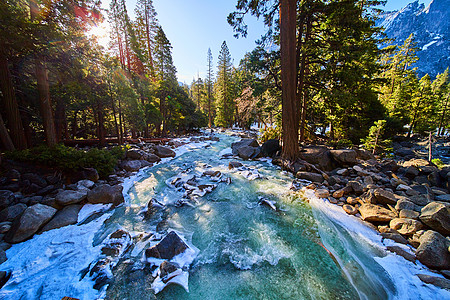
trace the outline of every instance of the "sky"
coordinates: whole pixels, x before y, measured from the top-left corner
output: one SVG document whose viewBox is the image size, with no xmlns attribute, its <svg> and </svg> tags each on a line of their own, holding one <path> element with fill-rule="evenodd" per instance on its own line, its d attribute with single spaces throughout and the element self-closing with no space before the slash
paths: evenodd
<svg viewBox="0 0 450 300">
<path fill-rule="evenodd" d="M 177 70 L 178 81 L 189 84 L 198 76 L 205 78 L 207 66 L 207 50 L 211 48 L 215 70 L 221 44 L 226 41 L 235 66 L 237 66 L 246 53 L 252 51 L 256 46 L 255 41 L 259 39 L 265 31 L 262 21 L 250 16 L 245 17 L 248 28 L 248 37 L 236 39 L 233 35 L 233 30 L 226 20 L 229 13 L 234 11 L 237 0 L 153 0 L 154 7 L 158 14 L 157 18 L 173 47 L 172 52 L 173 60 Z M 384 10 L 398 10 L 414 0 L 388 0 Z M 128 12 L 133 19 L 136 0 L 126 0 Z M 102 0 L 102 6 L 108 9 L 110 0 Z M 431 0 L 419 0 L 419 2 L 428 5 Z"/>
</svg>

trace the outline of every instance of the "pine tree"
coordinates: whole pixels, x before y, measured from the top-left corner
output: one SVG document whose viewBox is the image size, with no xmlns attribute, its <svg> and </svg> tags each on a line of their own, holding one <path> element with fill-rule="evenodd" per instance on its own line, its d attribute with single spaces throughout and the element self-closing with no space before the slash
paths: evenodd
<svg viewBox="0 0 450 300">
<path fill-rule="evenodd" d="M 215 86 L 216 98 L 216 114 L 215 123 L 217 126 L 228 127 L 232 127 L 233 123 L 234 105 L 232 97 L 232 87 L 231 83 L 232 69 L 231 55 L 230 55 L 228 47 L 225 41 L 224 41 L 221 46 L 218 59 L 218 70 L 216 82 Z"/>
<path fill-rule="evenodd" d="M 207 75 L 205 83 L 206 84 L 207 92 L 207 100 L 208 120 L 208 127 L 211 128 L 212 126 L 212 116 L 213 118 L 212 111 L 212 91 L 214 78 L 213 69 L 213 60 L 212 53 L 210 48 L 208 48 L 207 59 Z"/>
</svg>

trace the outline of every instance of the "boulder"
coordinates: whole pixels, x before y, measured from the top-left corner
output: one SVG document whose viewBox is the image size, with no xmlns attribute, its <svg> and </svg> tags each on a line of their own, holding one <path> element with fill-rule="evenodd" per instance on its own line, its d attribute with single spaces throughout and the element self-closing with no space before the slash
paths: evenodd
<svg viewBox="0 0 450 300">
<path fill-rule="evenodd" d="M 25 211 L 27 207 L 26 205 L 22 203 L 19 203 L 8 207 L 4 209 L 0 212 L 0 222 L 8 221 L 12 221 L 16 219 L 18 217 Z"/>
<path fill-rule="evenodd" d="M 230 161 L 228 167 L 229 169 L 238 168 L 243 166 L 243 164 L 237 161 Z"/>
<path fill-rule="evenodd" d="M 399 217 L 402 218 L 415 219 L 415 220 L 419 219 L 419 217 L 420 213 L 415 211 L 406 209 L 401 209 L 399 213 Z"/>
<path fill-rule="evenodd" d="M 176 271 L 179 267 L 179 265 L 175 263 L 172 263 L 167 260 L 160 264 L 160 277 L 164 283 L 168 283 L 166 282 L 170 279 L 167 276 L 172 273 Z"/>
<path fill-rule="evenodd" d="M 3 234 L 9 231 L 11 227 L 11 222 L 5 221 L 7 222 L 4 222 L 0 223 L 0 234 Z"/>
<path fill-rule="evenodd" d="M 281 147 L 278 139 L 270 139 L 263 143 L 263 144 L 261 147 L 261 151 L 263 156 L 272 157 L 280 150 L 281 150 Z"/>
<path fill-rule="evenodd" d="M 416 258 L 415 255 L 410 253 L 406 251 L 402 248 L 398 246 L 386 246 L 387 250 L 403 257 L 409 261 L 414 262 L 415 262 Z"/>
<path fill-rule="evenodd" d="M 434 276 L 423 274 L 417 274 L 417 275 L 421 281 L 428 284 L 432 284 L 440 288 L 447 289 L 445 290 L 450 290 L 450 280 L 445 278 Z"/>
<path fill-rule="evenodd" d="M 152 153 L 146 153 L 143 158 L 144 158 L 144 160 L 150 163 L 155 163 L 161 161 L 161 158 L 158 156 Z"/>
<path fill-rule="evenodd" d="M 309 147 L 304 147 L 300 153 L 300 158 L 311 164 L 315 165 L 320 169 L 326 171 L 330 171 L 334 169 L 334 166 L 330 152 L 330 151 L 327 147 L 319 146 L 307 146 Z"/>
<path fill-rule="evenodd" d="M 400 234 L 407 235 L 412 235 L 419 230 L 423 229 L 423 225 L 420 221 L 412 219 L 400 218 L 396 218 L 391 220 L 389 226 L 393 229 L 397 230 Z"/>
<path fill-rule="evenodd" d="M 56 203 L 60 205 L 65 206 L 78 203 L 86 199 L 87 195 L 87 190 L 79 190 L 75 191 L 71 190 L 63 190 L 65 191 L 61 191 L 55 196 Z"/>
<path fill-rule="evenodd" d="M 124 198 L 122 193 L 123 187 L 119 185 L 111 186 L 108 184 L 103 184 L 96 187 L 87 193 L 87 198 L 88 202 L 95 204 L 101 203 L 103 204 L 107 204 L 111 203 L 115 206 L 119 205 L 124 202 Z"/>
<path fill-rule="evenodd" d="M 420 238 L 420 245 L 416 251 L 416 255 L 417 259 L 425 265 L 431 268 L 436 269 L 450 269 L 450 253 L 448 249 L 450 245 L 450 241 L 443 236 L 439 233 L 431 230 L 427 230 Z"/>
<path fill-rule="evenodd" d="M 142 166 L 141 160 L 133 160 L 129 161 L 125 161 L 121 163 L 121 167 L 127 171 L 130 172 L 134 172 L 139 170 Z"/>
<path fill-rule="evenodd" d="M 61 210 L 57 212 L 53 218 L 42 228 L 41 232 L 47 231 L 53 229 L 59 228 L 70 225 L 76 224 L 78 220 L 78 214 L 82 206 L 83 205 L 79 205 L 75 204 L 76 205 L 70 205 L 65 207 Z"/>
<path fill-rule="evenodd" d="M 450 235 L 450 204 L 447 204 L 435 202 L 432 202 L 422 208 L 420 216 L 420 220 L 425 224 L 434 230 L 435 230 L 444 235 Z"/>
<path fill-rule="evenodd" d="M 14 222 L 10 230 L 6 236 L 5 235 L 5 240 L 9 243 L 18 243 L 26 240 L 33 235 L 53 217 L 57 210 L 55 208 L 41 204 L 35 204 L 25 210 L 21 217 Z"/>
<path fill-rule="evenodd" d="M 419 206 L 424 206 L 431 202 L 430 201 L 428 197 L 424 195 L 416 195 L 412 196 L 409 196 L 408 199 L 409 200 Z"/>
<path fill-rule="evenodd" d="M 2 210 L 10 205 L 15 202 L 15 197 L 14 193 L 8 190 L 0 190 L 0 210 Z"/>
<path fill-rule="evenodd" d="M 242 146 L 244 147 L 239 147 L 237 150 L 237 155 L 241 158 L 245 160 L 252 159 L 256 157 L 260 154 L 260 149 L 256 147 L 246 146 Z"/>
<path fill-rule="evenodd" d="M 85 179 L 90 180 L 94 182 L 97 182 L 99 179 L 99 175 L 96 169 L 94 168 L 83 168 L 81 172 L 81 179 Z"/>
<path fill-rule="evenodd" d="M 157 156 L 161 158 L 174 157 L 176 156 L 176 153 L 172 150 L 169 148 L 162 146 L 157 145 L 157 146 L 154 147 L 155 153 L 153 153 L 157 155 Z"/>
<path fill-rule="evenodd" d="M 146 250 L 145 253 L 146 257 L 152 257 L 166 259 L 170 260 L 177 255 L 184 252 L 188 247 L 180 237 L 173 231 L 169 232 L 158 244 Z"/>
<path fill-rule="evenodd" d="M 7 257 L 5 251 L 2 249 L 0 249 L 0 264 L 1 264 L 7 260 Z"/>
<path fill-rule="evenodd" d="M 324 179 L 322 175 L 320 174 L 309 172 L 297 172 L 296 174 L 296 178 L 308 180 L 312 182 L 322 183 Z"/>
<path fill-rule="evenodd" d="M 376 203 L 387 204 L 391 205 L 395 205 L 397 203 L 397 199 L 393 193 L 380 188 L 378 188 L 374 190 L 373 194 L 376 200 Z"/>
<path fill-rule="evenodd" d="M 345 195 L 345 191 L 344 189 L 340 189 L 338 190 L 334 192 L 333 192 L 332 196 L 335 198 L 340 198 L 344 196 Z"/>
<path fill-rule="evenodd" d="M 90 189 L 96 184 L 93 181 L 89 180 L 81 180 L 77 182 L 77 190 Z"/>
<path fill-rule="evenodd" d="M 364 149 L 356 149 L 357 158 L 363 160 L 368 160 L 375 159 L 375 158 L 372 152 Z"/>
<path fill-rule="evenodd" d="M 395 153 L 397 156 L 406 157 L 414 157 L 415 155 L 415 153 L 409 148 L 403 147 L 395 151 Z"/>
<path fill-rule="evenodd" d="M 357 160 L 357 154 L 355 150 L 351 150 L 343 149 L 341 150 L 330 150 L 331 155 L 335 161 L 342 165 L 353 165 L 358 163 Z"/>
<path fill-rule="evenodd" d="M 404 209 L 414 211 L 416 207 L 416 205 L 412 202 L 405 199 L 399 199 L 395 205 L 395 208 L 397 211 L 406 210 Z"/>
<path fill-rule="evenodd" d="M 326 189 L 317 189 L 315 192 L 316 197 L 321 198 L 328 198 L 330 195 L 329 191 Z"/>
<path fill-rule="evenodd" d="M 259 147 L 257 140 L 253 139 L 243 139 L 240 141 L 236 142 L 231 145 L 233 155 L 238 155 L 238 150 L 239 148 L 248 147 L 256 148 Z"/>
<path fill-rule="evenodd" d="M 344 204 L 342 207 L 345 212 L 350 215 L 354 215 L 358 213 L 358 210 L 354 207 L 348 204 Z"/>
<path fill-rule="evenodd" d="M 450 194 L 445 194 L 443 195 L 439 195 L 434 198 L 438 201 L 445 202 L 449 202 L 450 204 Z"/>
<path fill-rule="evenodd" d="M 385 239 L 390 239 L 398 243 L 405 244 L 405 245 L 408 244 L 408 240 L 407 240 L 400 234 L 399 233 L 385 232 L 386 233 L 381 233 L 381 236 Z"/>
<path fill-rule="evenodd" d="M 365 203 L 359 207 L 359 211 L 363 220 L 371 222 L 388 222 L 395 218 L 396 214 L 390 210 L 389 210 L 377 205 Z"/>
<path fill-rule="evenodd" d="M 363 193 L 363 186 L 357 181 L 349 181 L 347 184 L 347 186 L 351 187 L 352 191 L 357 195 L 359 195 Z"/>
<path fill-rule="evenodd" d="M 411 159 L 407 161 L 406 161 L 401 165 L 406 168 L 410 166 L 419 167 L 429 166 L 430 164 L 427 160 L 423 159 Z"/>
<path fill-rule="evenodd" d="M 135 148 L 127 150 L 126 155 L 127 158 L 131 160 L 139 160 L 143 159 L 146 153 L 145 151 L 138 149 Z"/>
<path fill-rule="evenodd" d="M 408 166 L 405 171 L 405 176 L 410 179 L 414 179 L 415 177 L 419 175 L 419 170 L 414 166 Z"/>
</svg>

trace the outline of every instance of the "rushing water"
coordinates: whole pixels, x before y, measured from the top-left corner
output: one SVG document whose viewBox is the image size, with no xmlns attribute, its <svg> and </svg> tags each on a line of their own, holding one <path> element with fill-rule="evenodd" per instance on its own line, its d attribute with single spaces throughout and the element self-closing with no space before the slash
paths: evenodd
<svg viewBox="0 0 450 300">
<path fill-rule="evenodd" d="M 13 270 L 13 277 L 0 292 L 0 299 L 57 299 L 66 296 L 88 299 L 103 297 L 107 299 L 152 299 L 151 282 L 151 271 L 144 267 L 141 254 L 150 244 L 150 240 L 143 239 L 122 257 L 113 270 L 115 280 L 106 291 L 96 292 L 90 279 L 79 275 L 81 271 L 98 258 L 101 244 L 110 233 L 122 228 L 136 236 L 163 230 L 174 230 L 184 237 L 191 247 L 198 249 L 198 254 L 189 269 L 189 293 L 179 285 L 169 285 L 155 297 L 159 299 L 387 299 L 449 299 L 449 293 L 421 283 L 414 273 L 429 273 L 420 265 L 414 265 L 395 255 L 386 253 L 378 235 L 354 217 L 348 216 L 338 207 L 316 198 L 310 193 L 304 194 L 290 190 L 293 177 L 266 161 L 242 161 L 246 170 L 228 170 L 229 159 L 222 159 L 219 153 L 236 141 L 235 137 L 220 135 L 221 141 L 207 145 L 199 143 L 199 147 L 141 172 L 139 179 L 128 191 L 128 204 L 76 225 L 48 232 L 13 247 L 7 253 L 9 260 L 0 266 L 2 270 Z M 220 181 L 212 192 L 198 198 L 194 204 L 179 207 L 175 204 L 183 194 L 169 186 L 170 179 L 183 172 L 184 176 L 197 175 L 201 183 L 209 183 L 210 179 L 200 176 L 206 170 L 219 170 L 224 178 L 231 178 L 231 185 Z M 152 197 L 166 206 L 146 221 L 139 213 Z M 277 211 L 258 203 L 260 196 L 276 202 Z M 253 175 L 260 174 L 259 179 L 250 180 L 245 176 Z"/>
</svg>

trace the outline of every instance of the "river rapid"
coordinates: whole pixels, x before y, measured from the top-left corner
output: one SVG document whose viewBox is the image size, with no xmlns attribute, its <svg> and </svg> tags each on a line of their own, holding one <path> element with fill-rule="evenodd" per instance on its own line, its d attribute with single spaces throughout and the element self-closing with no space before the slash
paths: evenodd
<svg viewBox="0 0 450 300">
<path fill-rule="evenodd" d="M 0 266 L 0 270 L 12 271 L 12 277 L 0 291 L 0 299 L 60 299 L 65 296 L 83 299 L 182 299 L 450 299 L 450 293 L 421 282 L 415 274 L 433 274 L 418 262 L 414 264 L 384 249 L 386 245 L 394 245 L 393 241 L 382 241 L 379 235 L 357 218 L 346 214 L 341 208 L 315 196 L 311 190 L 292 191 L 293 176 L 272 165 L 271 160 L 241 161 L 243 168 L 227 169 L 231 158 L 222 158 L 223 154 L 229 153 L 231 143 L 240 139 L 229 134 L 215 134 L 220 138 L 219 142 L 190 143 L 178 149 L 176 158 L 164 160 L 155 166 L 143 170 L 123 183 L 127 203 L 114 209 L 100 205 L 87 206 L 80 212 L 78 224 L 46 232 L 28 241 L 15 245 L 6 252 L 8 260 Z M 152 270 L 145 263 L 143 252 L 169 231 L 174 231 L 182 237 L 193 251 L 188 264 L 184 269 L 186 276 L 185 287 L 171 283 L 155 296 L 152 290 Z M 114 280 L 101 290 L 93 289 L 94 282 L 86 274 L 86 269 L 101 257 L 101 247 L 107 237 L 118 229 L 122 229 L 130 233 L 134 241 L 130 248 L 115 262 L 111 270 Z M 214 190 L 182 204 L 183 192 L 170 185 L 176 177 L 190 178 L 194 176 L 199 184 L 215 184 Z M 150 218 L 144 219 L 141 212 L 152 197 L 163 205 Z M 202 175 L 206 170 L 221 171 L 221 177 L 214 179 Z M 261 198 L 274 204 L 276 211 L 267 205 L 261 205 Z"/>
</svg>

